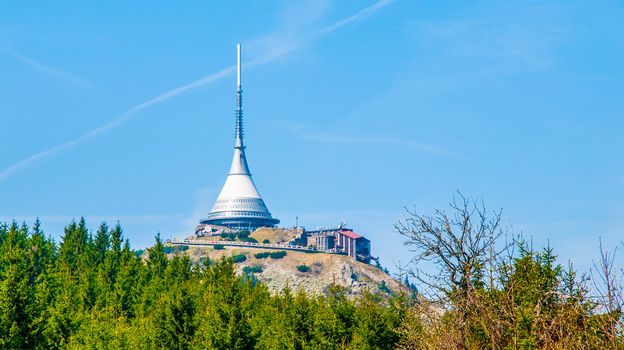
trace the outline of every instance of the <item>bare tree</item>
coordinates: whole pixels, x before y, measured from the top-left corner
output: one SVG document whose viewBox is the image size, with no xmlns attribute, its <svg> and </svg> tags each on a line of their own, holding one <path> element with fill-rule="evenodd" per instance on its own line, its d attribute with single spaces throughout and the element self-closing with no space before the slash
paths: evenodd
<svg viewBox="0 0 624 350">
<path fill-rule="evenodd" d="M 405 243 L 414 254 L 409 263 L 408 273 L 429 289 L 429 297 L 447 298 L 458 293 L 465 295 L 471 291 L 478 283 L 482 283 L 484 271 L 487 265 L 491 265 L 496 256 L 502 249 L 495 250 L 497 239 L 504 233 L 500 226 L 502 210 L 492 212 L 489 217 L 482 200 L 467 198 L 458 192 L 450 204 L 451 214 L 438 208 L 432 216 L 422 215 L 408 209 L 406 218 L 395 225 L 396 230 L 407 239 Z"/>
<path fill-rule="evenodd" d="M 623 297 L 624 287 L 614 266 L 615 256 L 617 251 L 617 247 L 611 251 L 603 249 L 602 241 L 600 238 L 600 262 L 593 262 L 594 268 L 592 271 L 592 279 L 597 296 L 599 305 L 603 308 L 606 316 L 605 320 L 606 332 L 614 345 L 618 339 L 618 333 L 622 327 L 621 321 L 624 302 Z"/>
</svg>

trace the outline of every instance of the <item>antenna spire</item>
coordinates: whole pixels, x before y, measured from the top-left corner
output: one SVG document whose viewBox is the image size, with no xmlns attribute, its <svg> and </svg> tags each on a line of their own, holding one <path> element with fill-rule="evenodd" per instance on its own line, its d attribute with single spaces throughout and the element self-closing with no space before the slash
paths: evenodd
<svg viewBox="0 0 624 350">
<path fill-rule="evenodd" d="M 241 45 L 239 44 L 237 44 L 237 91 L 241 91 Z"/>
<path fill-rule="evenodd" d="M 241 75 L 241 45 L 237 43 L 237 106 L 235 115 L 236 119 L 236 132 L 235 137 L 236 139 L 235 148 L 244 149 L 243 140 L 243 123 L 242 100 Z"/>
</svg>

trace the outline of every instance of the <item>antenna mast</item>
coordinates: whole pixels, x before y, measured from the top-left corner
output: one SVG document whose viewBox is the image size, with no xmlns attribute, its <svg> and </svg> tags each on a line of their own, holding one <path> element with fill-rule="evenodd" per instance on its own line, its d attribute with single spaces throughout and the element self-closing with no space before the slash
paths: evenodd
<svg viewBox="0 0 624 350">
<path fill-rule="evenodd" d="M 241 45 L 237 43 L 237 106 L 235 115 L 236 119 L 236 132 L 235 136 L 236 140 L 235 147 L 236 148 L 244 149 L 243 140 L 243 123 L 242 100 L 241 75 Z"/>
</svg>

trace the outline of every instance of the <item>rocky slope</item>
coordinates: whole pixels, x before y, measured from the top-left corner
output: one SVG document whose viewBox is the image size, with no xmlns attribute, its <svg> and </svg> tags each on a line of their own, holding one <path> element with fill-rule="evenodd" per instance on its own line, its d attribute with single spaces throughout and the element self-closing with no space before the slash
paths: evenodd
<svg viewBox="0 0 624 350">
<path fill-rule="evenodd" d="M 236 263 L 238 272 L 252 274 L 259 280 L 267 284 L 270 290 L 276 292 L 288 287 L 294 290 L 302 289 L 309 294 L 320 294 L 325 293 L 330 285 L 334 283 L 345 288 L 348 294 L 354 296 L 365 290 L 384 293 L 403 291 L 410 292 L 407 288 L 390 276 L 376 267 L 356 261 L 349 257 L 344 255 L 287 251 L 285 256 L 280 259 L 268 257 L 262 258 L 262 254 L 258 257 L 254 256 L 259 253 L 277 251 L 258 248 L 227 247 L 217 250 L 210 247 L 198 247 L 190 246 L 187 250 L 172 254 L 188 254 L 193 261 L 199 262 L 201 258 L 219 259 L 225 256 L 238 256 L 236 260 L 243 260 Z"/>
</svg>

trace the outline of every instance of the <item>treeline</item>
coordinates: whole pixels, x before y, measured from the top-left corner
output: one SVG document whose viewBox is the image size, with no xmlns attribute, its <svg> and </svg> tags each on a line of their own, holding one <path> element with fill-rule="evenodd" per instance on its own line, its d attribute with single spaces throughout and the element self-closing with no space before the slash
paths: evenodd
<svg viewBox="0 0 624 350">
<path fill-rule="evenodd" d="M 523 239 L 505 239 L 500 212 L 489 213 L 480 205 L 463 198 L 452 203 L 450 211 L 438 210 L 431 216 L 408 212 L 407 218 L 396 227 L 413 254 L 411 264 L 400 272 L 416 280 L 425 297 L 397 294 L 386 297 L 368 292 L 350 300 L 338 286 L 330 288 L 326 296 L 309 296 L 299 291 L 285 290 L 275 295 L 253 278 L 254 270 L 237 276 L 233 259 L 216 261 L 204 259 L 196 265 L 181 251 L 169 260 L 159 236 L 144 258 L 132 251 L 118 224 L 111 229 L 103 223 L 95 233 L 88 232 L 84 220 L 67 225 L 59 245 L 44 235 L 37 220 L 32 228 L 14 223 L 0 225 L 0 348 L 15 349 L 417 349 L 624 349 L 621 272 L 613 264 L 613 253 L 603 249 L 592 275 L 580 275 L 570 266 L 564 267 L 558 264 L 551 248 L 535 249 Z"/>
<path fill-rule="evenodd" d="M 400 295 L 384 300 L 374 294 L 365 294 L 356 300 L 349 300 L 340 288 L 334 287 L 327 296 L 312 297 L 300 292 L 284 291 L 278 295 L 271 295 L 266 287 L 249 276 L 236 274 L 233 260 L 212 261 L 203 259 L 201 265 L 194 264 L 183 252 L 168 260 L 165 247 L 157 235 L 155 246 L 148 249 L 148 258 L 143 260 L 132 250 L 119 225 L 110 229 L 105 223 L 92 235 L 87 228 L 84 219 L 66 226 L 60 244 L 45 236 L 38 220 L 32 228 L 14 223 L 0 225 L 0 348 L 7 349 L 330 349 L 354 348 L 363 349 L 392 348 L 400 339 L 398 330 L 412 299 Z"/>
</svg>

